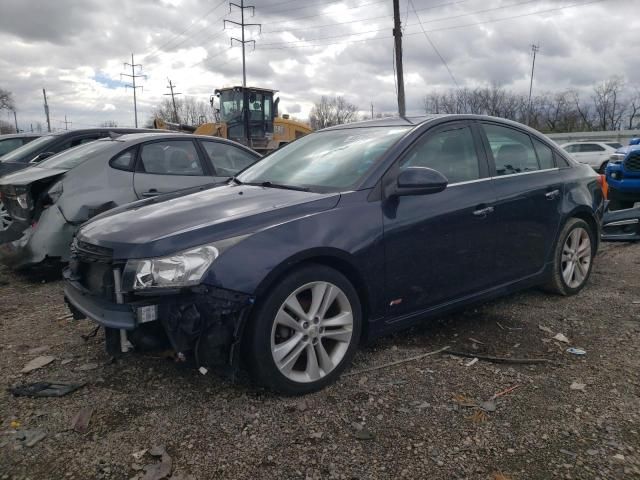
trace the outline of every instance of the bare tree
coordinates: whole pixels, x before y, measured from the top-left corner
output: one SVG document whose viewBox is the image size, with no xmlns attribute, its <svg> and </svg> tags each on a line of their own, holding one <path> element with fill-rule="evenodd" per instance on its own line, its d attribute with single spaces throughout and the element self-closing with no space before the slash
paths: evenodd
<svg viewBox="0 0 640 480">
<path fill-rule="evenodd" d="M 628 103 L 629 104 L 628 111 L 628 117 L 629 121 L 628 125 L 628 129 L 633 129 L 635 125 L 636 127 L 635 118 L 640 115 L 640 89 L 636 87 L 632 96 Z"/>
<path fill-rule="evenodd" d="M 0 88 L 0 110 L 6 109 L 11 110 L 15 110 L 15 103 L 13 98 L 13 94 L 10 91 Z"/>
<path fill-rule="evenodd" d="M 314 105 L 310 113 L 310 124 L 313 129 L 320 129 L 335 125 L 353 122 L 358 120 L 358 106 L 349 102 L 343 97 L 339 97 L 330 98 L 326 96 L 322 96 Z"/>
<path fill-rule="evenodd" d="M 179 123 L 195 126 L 204 123 L 216 122 L 214 113 L 209 102 L 200 100 L 193 97 L 188 97 L 175 100 Z M 173 105 L 170 99 L 163 99 L 160 105 L 152 112 L 152 116 L 170 122 L 174 121 Z"/>
<path fill-rule="evenodd" d="M 117 128 L 118 126 L 117 122 L 113 120 L 106 120 L 108 121 L 103 121 L 100 126 L 106 128 Z"/>
<path fill-rule="evenodd" d="M 615 130 L 620 128 L 625 109 L 620 100 L 622 90 L 624 85 L 621 77 L 611 77 L 611 78 L 595 86 L 592 98 L 596 117 L 595 127 L 600 130 Z"/>
</svg>

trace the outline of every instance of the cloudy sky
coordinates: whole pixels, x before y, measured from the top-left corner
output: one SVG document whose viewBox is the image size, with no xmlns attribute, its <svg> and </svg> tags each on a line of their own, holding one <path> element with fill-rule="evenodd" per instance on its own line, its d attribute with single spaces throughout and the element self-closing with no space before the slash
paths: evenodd
<svg viewBox="0 0 640 480">
<path fill-rule="evenodd" d="M 230 37 L 240 37 L 240 30 L 228 22 L 223 30 L 223 20 L 240 21 L 239 9 L 217 0 L 0 0 L 0 87 L 14 92 L 20 129 L 44 121 L 42 87 L 47 89 L 53 128 L 64 128 L 65 114 L 75 128 L 95 126 L 105 121 L 115 121 L 121 126 L 133 125 L 133 99 L 120 73 L 132 73 L 122 63 L 131 61 L 131 52 L 142 66 L 144 91 L 138 91 L 139 122 L 146 121 L 167 90 L 168 77 L 181 93 L 206 100 L 215 88 L 242 83 L 241 50 L 236 42 L 230 47 Z M 405 83 L 408 113 L 420 113 L 422 95 L 435 89 L 498 84 L 520 91 L 528 92 L 531 64 L 531 43 L 541 45 L 536 62 L 534 91 L 551 91 L 572 88 L 589 90 L 593 84 L 614 75 L 622 75 L 631 87 L 639 85 L 640 67 L 637 58 L 640 22 L 637 0 L 400 0 L 404 34 Z M 363 111 L 393 112 L 397 110 L 393 69 L 392 0 L 245 0 L 246 5 L 256 5 L 253 18 L 247 9 L 247 22 L 262 24 L 262 28 L 246 27 L 247 39 L 255 39 L 256 49 L 248 45 L 247 64 L 248 84 L 280 90 L 282 111 L 305 119 L 314 101 L 322 95 L 343 95 Z"/>
</svg>

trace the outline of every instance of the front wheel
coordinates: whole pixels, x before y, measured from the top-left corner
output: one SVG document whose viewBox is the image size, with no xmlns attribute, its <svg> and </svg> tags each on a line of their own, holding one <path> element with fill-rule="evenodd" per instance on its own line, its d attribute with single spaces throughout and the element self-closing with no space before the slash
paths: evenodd
<svg viewBox="0 0 640 480">
<path fill-rule="evenodd" d="M 565 296 L 577 294 L 585 285 L 590 275 L 594 256 L 595 240 L 591 227 L 583 220 L 576 218 L 571 218 L 565 225 L 560 234 L 555 248 L 552 275 L 550 282 L 546 285 L 547 289 L 555 293 Z"/>
<path fill-rule="evenodd" d="M 358 296 L 350 281 L 336 270 L 320 265 L 308 265 L 293 272 L 284 278 L 266 297 L 255 313 L 249 326 L 248 340 L 245 344 L 245 354 L 250 358 L 250 370 L 255 380 L 272 389 L 286 394 L 297 395 L 316 391 L 333 382 L 350 363 L 357 347 L 361 329 L 361 308 Z"/>
</svg>

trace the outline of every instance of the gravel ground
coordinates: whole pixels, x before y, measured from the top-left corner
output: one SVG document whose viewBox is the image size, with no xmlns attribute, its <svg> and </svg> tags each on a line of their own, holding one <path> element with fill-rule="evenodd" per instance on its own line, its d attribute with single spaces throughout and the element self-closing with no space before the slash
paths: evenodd
<svg viewBox="0 0 640 480">
<path fill-rule="evenodd" d="M 348 374 L 324 391 L 301 398 L 284 398 L 242 383 L 232 384 L 156 356 L 132 355 L 112 364 L 104 352 L 102 334 L 87 340 L 80 337 L 93 329 L 88 322 L 68 319 L 60 281 L 0 272 L 1 380 L 3 386 L 46 380 L 87 382 L 80 390 L 60 398 L 14 397 L 3 388 L 0 394 L 0 479 L 115 479 L 144 478 L 158 478 L 162 469 L 170 469 L 174 479 L 255 478 L 426 478 L 459 479 L 640 478 L 640 357 L 640 244 L 603 246 L 588 287 L 577 297 L 563 298 L 532 290 L 440 319 L 363 347 Z M 555 361 L 536 365 L 498 364 L 457 357 L 444 353 L 364 373 L 358 371 L 442 348 L 510 358 L 537 357 Z M 94 409 L 87 430 L 80 434 L 70 427 L 73 416 L 85 407 Z M 52 363 L 28 374 L 20 373 L 26 363 L 43 354 L 55 357 Z M 47 436 L 29 448 L 20 437 L 41 431 Z M 566 353 L 568 346 L 586 349 L 584 357 Z M 558 332 L 568 337 L 569 344 L 552 339 Z"/>
</svg>

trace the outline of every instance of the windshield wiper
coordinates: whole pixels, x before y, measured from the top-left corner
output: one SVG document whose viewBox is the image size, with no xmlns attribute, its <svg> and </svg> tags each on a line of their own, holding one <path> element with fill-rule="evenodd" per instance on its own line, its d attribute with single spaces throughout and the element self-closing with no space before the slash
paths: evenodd
<svg viewBox="0 0 640 480">
<path fill-rule="evenodd" d="M 245 185 L 256 186 L 260 186 L 268 188 L 275 188 L 307 192 L 311 189 L 305 187 L 275 183 L 270 181 L 264 181 L 262 182 L 241 182 L 241 184 Z M 239 182 L 237 179 L 236 182 Z"/>
</svg>

